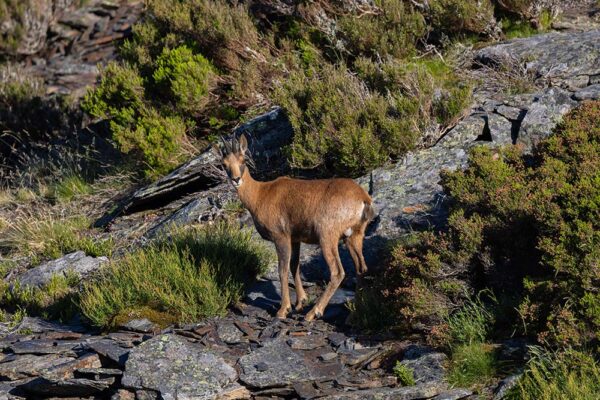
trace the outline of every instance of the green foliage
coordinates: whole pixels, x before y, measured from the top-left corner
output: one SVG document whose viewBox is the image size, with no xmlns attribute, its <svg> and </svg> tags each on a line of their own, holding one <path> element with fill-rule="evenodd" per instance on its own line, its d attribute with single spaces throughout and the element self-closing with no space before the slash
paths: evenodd
<svg viewBox="0 0 600 400">
<path fill-rule="evenodd" d="M 512 400 L 584 400 L 597 398 L 600 391 L 600 364 L 591 353 L 570 349 L 560 352 L 552 352 L 538 348 L 531 348 L 530 350 L 533 356 L 527 365 L 526 371 L 519 380 L 515 388 L 509 392 L 507 399 Z"/>
<path fill-rule="evenodd" d="M 405 365 L 397 361 L 393 369 L 393 372 L 401 386 L 414 386 L 416 383 L 413 370 Z"/>
<path fill-rule="evenodd" d="M 380 292 L 381 303 L 394 310 L 390 322 L 409 329 L 416 324 L 424 324 L 442 333 L 455 305 L 464 303 L 472 293 L 489 288 L 497 296 L 505 329 L 536 337 L 541 342 L 554 345 L 584 344 L 598 338 L 600 302 L 595 289 L 600 279 L 597 266 L 600 258 L 600 123 L 600 102 L 587 102 L 566 116 L 553 135 L 541 142 L 531 156 L 524 155 L 518 146 L 495 149 L 480 147 L 473 149 L 467 170 L 443 173 L 442 186 L 452 200 L 447 231 L 442 233 L 425 232 L 418 234 L 419 241 L 394 246 L 388 267 L 372 286 Z"/>
<path fill-rule="evenodd" d="M 437 28 L 450 33 L 455 33 L 468 32 L 478 34 L 490 34 L 489 29 L 492 28 L 495 22 L 494 13 L 494 7 L 491 0 L 481 0 L 477 1 L 463 0 L 432 0 L 430 3 L 430 17 L 432 21 L 432 25 Z"/>
<path fill-rule="evenodd" d="M 443 325 L 445 337 L 438 337 L 442 343 L 448 346 L 465 345 L 470 345 L 476 343 L 484 343 L 488 337 L 493 327 L 494 321 L 494 315 L 482 301 L 480 295 L 465 302 L 463 306 L 446 318 Z"/>
<path fill-rule="evenodd" d="M 144 97 L 144 81 L 134 67 L 122 65 L 112 62 L 104 69 L 100 83 L 95 89 L 88 92 L 81 104 L 83 109 L 91 115 L 97 118 L 109 118 L 113 138 L 123 152 L 136 154 L 146 165 L 145 175 L 155 177 L 167 172 L 181 160 L 179 150 L 187 128 L 184 118 L 177 116 L 165 116 L 147 103 Z M 177 72 L 168 73 L 168 67 L 163 67 L 160 79 L 168 80 Z M 182 94 L 183 98 L 188 95 Z"/>
<path fill-rule="evenodd" d="M 93 324 L 104 327 L 112 327 L 133 309 L 135 313 L 143 313 L 146 317 L 159 319 L 156 323 L 163 324 L 167 321 L 187 322 L 210 316 L 223 315 L 230 304 L 239 300 L 245 283 L 266 270 L 270 259 L 270 254 L 263 245 L 253 241 L 250 230 L 242 230 L 229 224 L 219 224 L 200 228 L 174 232 L 170 237 L 127 255 L 107 267 L 97 281 L 86 283 L 79 303 L 83 313 Z"/>
<path fill-rule="evenodd" d="M 91 194 L 93 190 L 91 185 L 84 180 L 80 175 L 69 175 L 60 180 L 60 181 L 53 184 L 50 190 L 49 196 L 54 199 L 60 202 L 68 202 L 80 196 Z"/>
<path fill-rule="evenodd" d="M 474 342 L 470 344 L 459 345 L 452 350 L 452 355 L 448 375 L 448 382 L 457 387 L 470 387 L 488 384 L 496 375 L 498 371 L 498 366 L 495 354 L 495 350 L 492 346 L 478 342 Z"/>
<path fill-rule="evenodd" d="M 156 59 L 156 68 L 153 74 L 154 81 L 160 87 L 166 87 L 166 94 L 176 99 L 176 106 L 180 108 L 183 112 L 196 113 L 208 102 L 208 93 L 214 79 L 214 73 L 210 62 L 200 54 L 193 54 L 192 50 L 185 46 L 181 46 L 174 49 L 164 48 L 162 54 Z"/>
<path fill-rule="evenodd" d="M 343 67 L 332 67 L 325 65 L 319 70 L 299 71 L 291 75 L 274 93 L 275 100 L 285 109 L 294 129 L 294 140 L 289 149 L 289 161 L 292 166 L 304 169 L 323 167 L 340 174 L 357 175 L 381 165 L 389 159 L 398 157 L 414 147 L 418 139 L 427 131 L 451 124 L 470 101 L 471 88 L 466 85 L 449 85 L 457 80 L 447 67 L 441 68 L 438 63 L 412 63 L 403 65 L 396 63 L 377 64 L 365 58 L 360 58 L 355 65 L 359 71 L 358 78 Z M 434 95 L 436 89 L 447 85 L 449 89 L 443 91 L 437 99 Z M 446 74 L 436 75 L 436 68 L 443 69 Z"/>
<path fill-rule="evenodd" d="M 55 274 L 51 278 L 45 285 L 40 288 L 33 286 L 27 286 L 23 287 L 17 282 L 10 286 L 7 282 L 2 282 L 0 289 L 0 306 L 4 309 L 12 310 L 16 315 L 23 314 L 39 316 L 48 319 L 59 319 L 65 321 L 69 320 L 76 312 L 75 300 L 77 296 L 77 286 L 80 280 L 77 274 L 68 271 L 66 274 Z"/>
<path fill-rule="evenodd" d="M 0 251 L 10 254 L 20 254 L 29 256 L 35 259 L 53 259 L 74 251 L 81 250 L 90 256 L 111 255 L 114 244 L 113 239 L 96 240 L 84 232 L 89 226 L 89 220 L 82 217 L 57 218 L 48 213 L 17 216 L 14 220 L 8 222 L 8 226 L 3 229 L 0 241 Z"/>
<path fill-rule="evenodd" d="M 384 57 L 404 58 L 416 52 L 415 46 L 418 40 L 424 37 L 427 31 L 424 16 L 415 10 L 411 4 L 402 0 L 379 0 L 375 2 L 382 12 L 376 15 L 366 15 L 356 19 L 354 15 L 343 17 L 338 21 L 348 50 L 353 56 Z"/>
</svg>

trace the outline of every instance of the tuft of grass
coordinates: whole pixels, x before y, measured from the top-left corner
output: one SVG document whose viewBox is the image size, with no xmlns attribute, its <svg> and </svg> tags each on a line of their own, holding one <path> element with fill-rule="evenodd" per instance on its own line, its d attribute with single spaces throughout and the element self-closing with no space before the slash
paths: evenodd
<svg viewBox="0 0 600 400">
<path fill-rule="evenodd" d="M 393 369 L 393 372 L 401 386 L 414 386 L 416 383 L 413 370 L 405 365 L 398 361 L 397 361 Z"/>
<path fill-rule="evenodd" d="M 561 352 L 553 352 L 538 347 L 534 347 L 530 349 L 532 357 L 528 364 L 525 372 L 519 380 L 514 389 L 510 391 L 507 397 L 508 400 L 578 400 L 597 399 L 600 394 L 600 364 L 591 353 L 571 349 L 567 349 Z"/>
<path fill-rule="evenodd" d="M 97 280 L 85 284 L 80 302 L 81 312 L 95 325 L 107 328 L 113 327 L 124 320 L 131 310 L 144 315 L 160 325 L 176 322 L 188 322 L 211 316 L 223 315 L 229 305 L 239 300 L 245 284 L 267 268 L 272 256 L 263 243 L 255 242 L 249 230 L 238 228 L 228 222 L 198 228 L 174 231 L 170 235 L 147 247 L 136 251 L 109 265 Z"/>
<path fill-rule="evenodd" d="M 465 344 L 469 345 L 475 343 L 483 343 L 487 338 L 493 326 L 494 320 L 494 316 L 482 302 L 481 295 L 466 302 L 464 306 L 460 309 L 446 318 L 446 322 L 449 342 L 453 344 Z"/>
<path fill-rule="evenodd" d="M 53 275 L 46 285 L 40 288 L 29 286 L 21 287 L 17 281 L 11 286 L 4 281 L 0 286 L 0 304 L 3 309 L 11 310 L 16 315 L 38 315 L 46 319 L 58 319 L 64 321 L 68 321 L 74 315 L 77 310 L 76 305 L 74 300 L 77 295 L 77 289 L 80 279 L 77 274 L 67 271 L 67 274 L 57 274 Z"/>
<path fill-rule="evenodd" d="M 498 370 L 498 364 L 495 353 L 495 349 L 492 345 L 476 342 L 460 345 L 453 348 L 448 374 L 448 382 L 455 387 L 471 387 L 488 384 L 497 374 Z"/>
<path fill-rule="evenodd" d="M 78 197 L 91 194 L 93 190 L 92 186 L 85 181 L 80 175 L 69 175 L 51 186 L 48 196 L 60 202 L 69 202 Z"/>
<path fill-rule="evenodd" d="M 57 258 L 67 253 L 80 250 L 91 256 L 98 256 L 102 255 L 111 256 L 114 245 L 113 239 L 96 240 L 84 233 L 89 228 L 89 220 L 83 216 L 67 217 L 56 217 L 50 213 L 26 214 L 19 215 L 12 221 L 7 221 L 7 226 L 2 232 L 0 239 L 0 251 L 10 254 L 22 254 L 36 258 Z"/>
</svg>

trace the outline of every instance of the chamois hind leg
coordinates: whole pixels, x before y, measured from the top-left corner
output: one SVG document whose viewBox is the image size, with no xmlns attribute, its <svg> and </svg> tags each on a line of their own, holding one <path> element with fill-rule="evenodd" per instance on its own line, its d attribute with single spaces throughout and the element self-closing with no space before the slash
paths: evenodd
<svg viewBox="0 0 600 400">
<path fill-rule="evenodd" d="M 276 315 L 277 318 L 285 318 L 291 308 L 288 277 L 292 250 L 292 246 L 289 240 L 283 239 L 275 243 L 278 259 L 278 270 L 280 278 L 281 290 L 281 305 Z"/>
<path fill-rule="evenodd" d="M 333 295 L 341 283 L 345 275 L 345 273 L 339 256 L 338 247 L 338 239 L 334 240 L 322 240 L 321 243 L 322 252 L 330 271 L 330 281 L 325 290 L 319 298 L 314 306 L 305 317 L 306 321 L 311 321 L 316 317 L 322 317 L 325 308 Z"/>
<path fill-rule="evenodd" d="M 364 229 L 359 230 L 361 231 L 356 232 L 346 239 L 346 244 L 355 266 L 356 267 L 357 275 L 361 275 L 367 272 L 367 266 L 363 254 L 363 249 Z"/>
<path fill-rule="evenodd" d="M 295 309 L 298 311 L 302 309 L 303 303 L 307 300 L 307 296 L 303 288 L 301 279 L 300 262 L 300 249 L 301 243 L 297 242 L 292 244 L 291 267 L 291 271 L 294 277 L 294 282 L 296 294 L 296 302 Z"/>
</svg>

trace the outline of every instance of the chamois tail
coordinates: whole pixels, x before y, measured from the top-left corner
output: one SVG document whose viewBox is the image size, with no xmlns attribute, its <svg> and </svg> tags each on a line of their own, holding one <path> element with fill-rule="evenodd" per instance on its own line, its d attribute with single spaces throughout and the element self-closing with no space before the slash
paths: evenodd
<svg viewBox="0 0 600 400">
<path fill-rule="evenodd" d="M 364 208 L 361 217 L 362 221 L 369 222 L 374 219 L 374 218 L 376 214 L 371 202 L 364 201 Z"/>
</svg>

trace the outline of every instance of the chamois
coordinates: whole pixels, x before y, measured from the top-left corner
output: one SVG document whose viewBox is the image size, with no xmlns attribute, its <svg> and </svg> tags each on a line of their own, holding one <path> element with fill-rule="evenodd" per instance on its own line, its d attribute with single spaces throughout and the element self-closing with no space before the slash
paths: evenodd
<svg viewBox="0 0 600 400">
<path fill-rule="evenodd" d="M 309 321 L 322 316 L 326 306 L 344 278 L 345 274 L 338 252 L 339 239 L 344 239 L 359 276 L 368 271 L 362 252 L 365 229 L 374 216 L 371 197 L 363 188 L 350 179 L 330 179 L 306 180 L 281 177 L 269 182 L 261 182 L 253 179 L 247 167 L 246 152 L 248 148 L 247 138 L 243 134 L 239 140 L 223 141 L 221 146 L 213 146 L 214 153 L 219 157 L 230 180 L 237 191 L 240 201 L 250 212 L 257 230 L 263 239 L 274 242 L 278 258 L 278 270 L 281 283 L 281 307 L 276 314 L 277 318 L 285 318 L 291 309 L 288 281 L 290 266 L 294 277 L 297 298 L 295 309 L 300 311 L 307 297 L 302 285 L 299 264 L 301 243 L 319 244 L 330 271 L 330 282 L 314 306 L 304 318 Z"/>
</svg>

